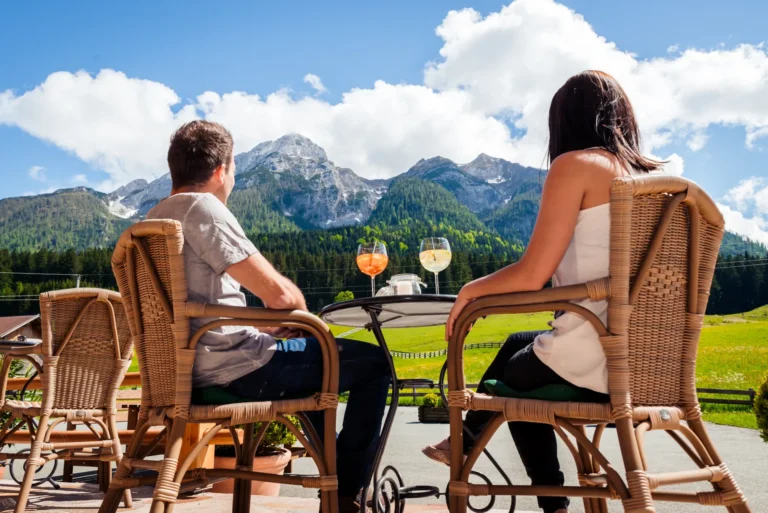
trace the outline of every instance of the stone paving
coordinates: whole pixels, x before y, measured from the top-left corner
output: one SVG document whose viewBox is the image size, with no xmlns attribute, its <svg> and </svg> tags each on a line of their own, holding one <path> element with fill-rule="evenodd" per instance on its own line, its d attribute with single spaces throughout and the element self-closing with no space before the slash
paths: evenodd
<svg viewBox="0 0 768 513">
<path fill-rule="evenodd" d="M 415 408 L 399 408 L 383 464 L 395 464 L 400 471 L 407 485 L 426 484 L 444 488 L 448 478 L 448 468 L 428 460 L 420 452 L 420 448 L 429 443 L 437 442 L 448 434 L 448 425 L 418 423 Z M 709 424 L 708 428 L 721 454 L 732 470 L 755 513 L 768 513 L 768 444 L 763 443 L 756 431 Z M 66 484 L 61 491 L 55 492 L 48 485 L 35 489 L 28 510 L 79 513 L 96 513 L 102 497 L 94 485 Z M 252 508 L 253 512 L 314 512 L 318 510 L 317 492 L 283 485 L 280 498 L 253 497 Z M 672 439 L 662 433 L 648 433 L 649 466 L 659 473 L 692 467 Z M 492 452 L 507 471 L 514 484 L 526 484 L 527 480 L 508 433 L 504 430 L 499 432 L 490 445 Z M 231 511 L 231 496 L 207 493 L 179 501 L 175 510 L 181 513 L 206 513 Z M 446 512 L 443 499 L 430 498 L 408 501 L 408 513 Z M 657 513 L 692 513 L 725 511 L 723 508 L 705 508 L 695 505 L 666 503 L 657 505 Z M 18 489 L 11 481 L 0 481 L 0 511 L 12 511 Z M 618 463 L 619 450 L 615 435 L 608 429 L 603 439 L 603 447 L 608 459 Z M 151 489 L 134 490 L 134 512 L 148 513 Z M 575 470 L 566 449 L 561 447 L 561 459 L 567 482 L 573 482 Z M 523 497 L 518 500 L 518 513 L 538 511 L 535 498 Z M 500 483 L 499 476 L 486 460 L 481 460 L 477 468 L 486 474 L 496 483 Z M 301 459 L 294 463 L 294 471 L 312 473 L 314 466 L 309 459 Z M 508 511 L 509 499 L 500 499 L 495 507 L 500 511 Z M 573 513 L 583 512 L 581 500 L 574 500 L 570 508 Z M 611 513 L 622 511 L 620 503 L 614 502 L 610 508 Z"/>
</svg>

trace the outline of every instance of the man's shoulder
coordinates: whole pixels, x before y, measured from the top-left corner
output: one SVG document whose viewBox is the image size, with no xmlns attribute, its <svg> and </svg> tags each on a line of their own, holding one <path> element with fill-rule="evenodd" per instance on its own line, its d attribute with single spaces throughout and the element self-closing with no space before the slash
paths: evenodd
<svg viewBox="0 0 768 513">
<path fill-rule="evenodd" d="M 147 219 L 158 218 L 168 218 L 182 220 L 191 214 L 209 216 L 214 218 L 229 214 L 229 211 L 216 197 L 209 193 L 179 193 L 170 196 L 164 199 L 147 212 Z"/>
</svg>

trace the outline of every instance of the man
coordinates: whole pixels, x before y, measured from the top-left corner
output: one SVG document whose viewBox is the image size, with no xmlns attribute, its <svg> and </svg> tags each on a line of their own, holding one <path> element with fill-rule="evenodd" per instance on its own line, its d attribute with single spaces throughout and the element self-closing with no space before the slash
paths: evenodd
<svg viewBox="0 0 768 513">
<path fill-rule="evenodd" d="M 172 194 L 148 212 L 147 218 L 178 220 L 182 224 L 189 301 L 246 307 L 245 296 L 240 291 L 241 285 L 260 298 L 267 308 L 307 310 L 305 299 L 296 285 L 276 271 L 254 246 L 225 205 L 236 181 L 232 136 L 222 125 L 206 121 L 194 121 L 181 126 L 172 137 L 168 154 L 168 163 L 172 180 Z M 199 342 L 193 370 L 193 387 L 222 386 L 239 396 L 256 401 L 302 397 L 321 389 L 322 357 L 318 341 L 312 338 L 290 338 L 296 334 L 277 329 L 259 331 L 253 328 L 225 327 L 209 331 Z M 337 470 L 339 482 L 339 508 L 342 513 L 360 511 L 356 500 L 372 462 L 373 450 L 378 440 L 390 379 L 385 359 L 378 346 L 354 341 L 337 340 L 340 360 L 340 391 L 350 391 L 342 428 L 337 441 Z M 312 411 L 309 418 L 322 437 L 323 426 L 321 413 Z M 211 319 L 193 319 L 190 326 L 193 332 Z"/>
</svg>

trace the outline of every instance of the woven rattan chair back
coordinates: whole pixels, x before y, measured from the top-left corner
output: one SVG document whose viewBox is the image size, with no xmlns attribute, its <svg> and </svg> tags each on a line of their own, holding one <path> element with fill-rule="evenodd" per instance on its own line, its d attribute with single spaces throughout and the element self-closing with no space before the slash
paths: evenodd
<svg viewBox="0 0 768 513">
<path fill-rule="evenodd" d="M 679 178 L 653 176 L 622 179 L 614 181 L 611 198 L 611 292 L 608 329 L 612 334 L 627 337 L 625 347 L 606 354 L 609 361 L 610 386 L 614 407 L 623 403 L 635 406 L 680 406 L 685 409 L 697 407 L 695 384 L 695 363 L 698 341 L 720 243 L 724 232 L 722 217 L 712 200 L 695 184 Z M 629 402 L 620 383 L 625 372 L 629 373 Z"/>
<path fill-rule="evenodd" d="M 113 409 L 114 394 L 125 372 L 124 361 L 130 359 L 132 350 L 130 331 L 119 293 L 98 289 L 81 288 L 43 293 L 40 298 L 45 373 L 44 394 L 50 396 L 52 409 Z"/>
<path fill-rule="evenodd" d="M 119 240 L 112 259 L 112 267 L 122 294 L 127 315 L 135 341 L 136 350 L 141 371 L 142 387 L 142 408 L 175 406 L 178 402 L 177 391 L 178 368 L 177 349 L 186 348 L 189 342 L 189 323 L 185 312 L 187 300 L 187 290 L 182 251 L 183 239 L 180 222 L 166 220 L 140 222 L 125 231 Z M 191 390 L 191 382 L 182 386 Z M 192 375 L 188 372 L 181 375 Z"/>
</svg>

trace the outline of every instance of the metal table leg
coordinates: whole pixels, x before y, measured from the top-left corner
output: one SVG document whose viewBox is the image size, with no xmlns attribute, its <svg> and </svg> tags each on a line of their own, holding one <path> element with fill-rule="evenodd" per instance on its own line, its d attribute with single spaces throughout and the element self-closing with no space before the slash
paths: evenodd
<svg viewBox="0 0 768 513">
<path fill-rule="evenodd" d="M 389 499 L 382 505 L 379 500 L 382 496 L 382 486 L 388 486 L 395 506 L 395 513 L 401 513 L 406 498 L 441 496 L 438 487 L 426 486 L 406 487 L 398 471 L 392 466 L 385 467 L 383 474 L 378 472 L 399 402 L 400 389 L 393 360 L 390 353 L 377 316 L 378 310 L 374 308 L 365 308 L 371 319 L 370 328 L 383 352 L 391 372 L 392 385 L 392 394 L 387 414 L 383 424 L 379 442 L 377 447 L 372 465 L 365 482 L 361 497 L 361 513 L 365 513 L 365 507 L 369 500 L 369 492 L 373 482 L 373 499 L 376 510 L 380 513 L 390 513 Z"/>
<path fill-rule="evenodd" d="M 399 403 L 400 387 L 393 360 L 387 345 L 378 316 L 380 309 L 374 306 L 365 308 L 372 322 L 366 327 L 372 331 L 378 344 L 384 353 L 391 372 L 392 386 L 392 394 L 390 404 L 382 428 L 371 469 L 366 477 L 365 484 L 361 496 L 361 513 L 365 513 L 366 505 L 371 501 L 376 513 L 403 513 L 406 498 L 415 498 L 438 497 L 444 496 L 448 499 L 447 489 L 443 494 L 438 487 L 424 485 L 406 486 L 400 474 L 394 466 L 387 466 L 380 474 L 379 470 L 390 432 Z M 509 486 L 513 485 L 511 480 L 488 450 L 484 449 L 484 453 Z M 490 511 L 495 504 L 496 496 L 491 496 L 488 504 L 478 507 L 468 504 L 469 509 L 476 513 L 484 513 Z M 448 404 L 445 392 L 446 363 L 441 370 L 439 381 L 440 392 L 444 402 Z M 485 484 L 492 485 L 488 477 L 478 471 L 471 471 L 471 475 L 481 479 Z M 516 497 L 512 496 L 509 513 L 514 513 L 516 506 Z M 465 434 L 474 439 L 474 435 L 465 427 Z M 373 486 L 372 497 L 369 495 Z"/>
</svg>

